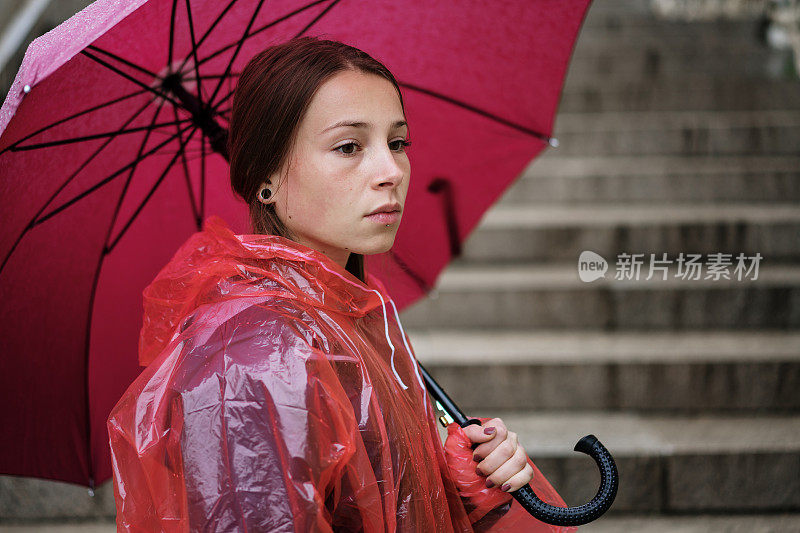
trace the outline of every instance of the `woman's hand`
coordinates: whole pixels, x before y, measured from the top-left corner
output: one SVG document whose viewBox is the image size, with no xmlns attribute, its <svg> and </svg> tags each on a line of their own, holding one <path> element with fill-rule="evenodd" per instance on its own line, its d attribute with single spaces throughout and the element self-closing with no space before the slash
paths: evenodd
<svg viewBox="0 0 800 533">
<path fill-rule="evenodd" d="M 473 458 L 477 464 L 476 472 L 480 475 L 486 477 L 486 487 L 498 486 L 502 490 L 508 492 L 514 491 L 530 483 L 534 474 L 532 467 L 528 463 L 527 453 L 517 440 L 517 434 L 508 430 L 500 418 L 494 418 L 485 422 L 480 426 L 472 424 L 462 429 L 471 442 L 478 444 L 473 451 Z"/>
</svg>

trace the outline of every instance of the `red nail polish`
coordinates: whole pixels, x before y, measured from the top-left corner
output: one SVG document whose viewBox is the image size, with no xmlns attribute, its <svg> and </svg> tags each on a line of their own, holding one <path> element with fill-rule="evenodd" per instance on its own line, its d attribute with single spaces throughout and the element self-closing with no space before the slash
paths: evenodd
<svg viewBox="0 0 800 533">
<path fill-rule="evenodd" d="M 478 468 L 476 468 L 476 474 L 482 477 L 486 475 Z"/>
<path fill-rule="evenodd" d="M 488 435 L 493 433 L 497 430 L 496 429 L 495 427 L 487 427 L 484 429 L 484 433 Z"/>
<path fill-rule="evenodd" d="M 473 459 L 475 462 L 479 462 L 483 460 L 483 458 L 478 455 L 473 455 Z"/>
<path fill-rule="evenodd" d="M 493 487 L 494 485 L 494 484 L 491 480 L 487 479 L 486 482 L 486 487 L 489 488 Z"/>
<path fill-rule="evenodd" d="M 510 484 L 506 483 L 501 488 L 502 491 L 506 491 L 507 492 L 510 488 Z"/>
</svg>

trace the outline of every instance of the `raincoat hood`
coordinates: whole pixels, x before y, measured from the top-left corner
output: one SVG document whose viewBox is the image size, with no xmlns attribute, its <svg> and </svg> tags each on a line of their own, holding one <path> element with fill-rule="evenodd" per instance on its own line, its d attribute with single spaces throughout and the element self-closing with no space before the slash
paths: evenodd
<svg viewBox="0 0 800 533">
<path fill-rule="evenodd" d="M 374 276 L 366 272 L 366 284 L 321 252 L 281 236 L 259 234 L 235 235 L 219 216 L 212 215 L 205 221 L 203 231 L 192 235 L 144 291 L 144 320 L 140 338 L 139 363 L 146 367 L 167 345 L 180 321 L 196 308 L 212 303 L 251 297 L 266 297 L 295 301 L 299 304 L 332 311 L 355 317 L 362 317 L 374 308 L 385 306 L 386 287 Z"/>
<path fill-rule="evenodd" d="M 468 442 L 460 441 L 461 452 L 445 452 L 409 339 L 403 330 L 396 307 L 379 280 L 367 272 L 365 284 L 324 254 L 285 238 L 272 235 L 234 235 L 219 216 L 206 219 L 203 231 L 193 234 L 144 291 L 144 317 L 139 346 L 140 363 L 147 366 L 113 408 L 107 422 L 111 452 L 118 531 L 544 531 L 568 531 L 535 521 L 507 494 L 494 489 L 491 499 L 475 490 L 475 479 L 457 481 L 466 470 L 475 478 Z M 565 505 L 537 470 L 539 494 L 551 504 Z"/>
</svg>

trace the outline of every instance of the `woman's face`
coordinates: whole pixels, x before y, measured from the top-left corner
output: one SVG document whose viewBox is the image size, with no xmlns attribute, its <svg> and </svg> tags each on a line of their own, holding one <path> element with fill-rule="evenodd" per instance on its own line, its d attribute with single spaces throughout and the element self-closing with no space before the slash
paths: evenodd
<svg viewBox="0 0 800 533">
<path fill-rule="evenodd" d="M 297 241 L 325 254 L 344 268 L 351 251 L 366 255 L 385 252 L 392 247 L 400 220 L 389 223 L 365 216 L 387 203 L 399 203 L 402 214 L 410 179 L 410 163 L 403 144 L 407 137 L 408 130 L 398 94 L 392 83 L 380 76 L 351 71 L 341 71 L 320 86 L 299 126 L 295 147 L 287 162 L 289 166 L 269 178 L 277 214 Z"/>
</svg>

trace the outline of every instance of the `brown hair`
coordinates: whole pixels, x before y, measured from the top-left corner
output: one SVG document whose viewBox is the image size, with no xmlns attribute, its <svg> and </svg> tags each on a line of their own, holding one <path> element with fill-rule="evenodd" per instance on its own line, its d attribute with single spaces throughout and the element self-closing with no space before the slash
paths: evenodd
<svg viewBox="0 0 800 533">
<path fill-rule="evenodd" d="M 384 65 L 359 49 L 338 41 L 322 39 L 312 36 L 302 36 L 266 48 L 253 57 L 242 70 L 235 91 L 229 125 L 228 145 L 231 187 L 249 206 L 251 226 L 254 233 L 279 235 L 294 240 L 285 224 L 278 217 L 273 203 L 265 204 L 258 200 L 257 195 L 260 185 L 271 175 L 282 168 L 295 144 L 300 122 L 318 88 L 338 71 L 353 70 L 382 76 L 395 86 L 403 109 L 403 101 L 397 81 Z M 345 268 L 361 281 L 365 281 L 364 256 L 352 251 Z"/>
</svg>

